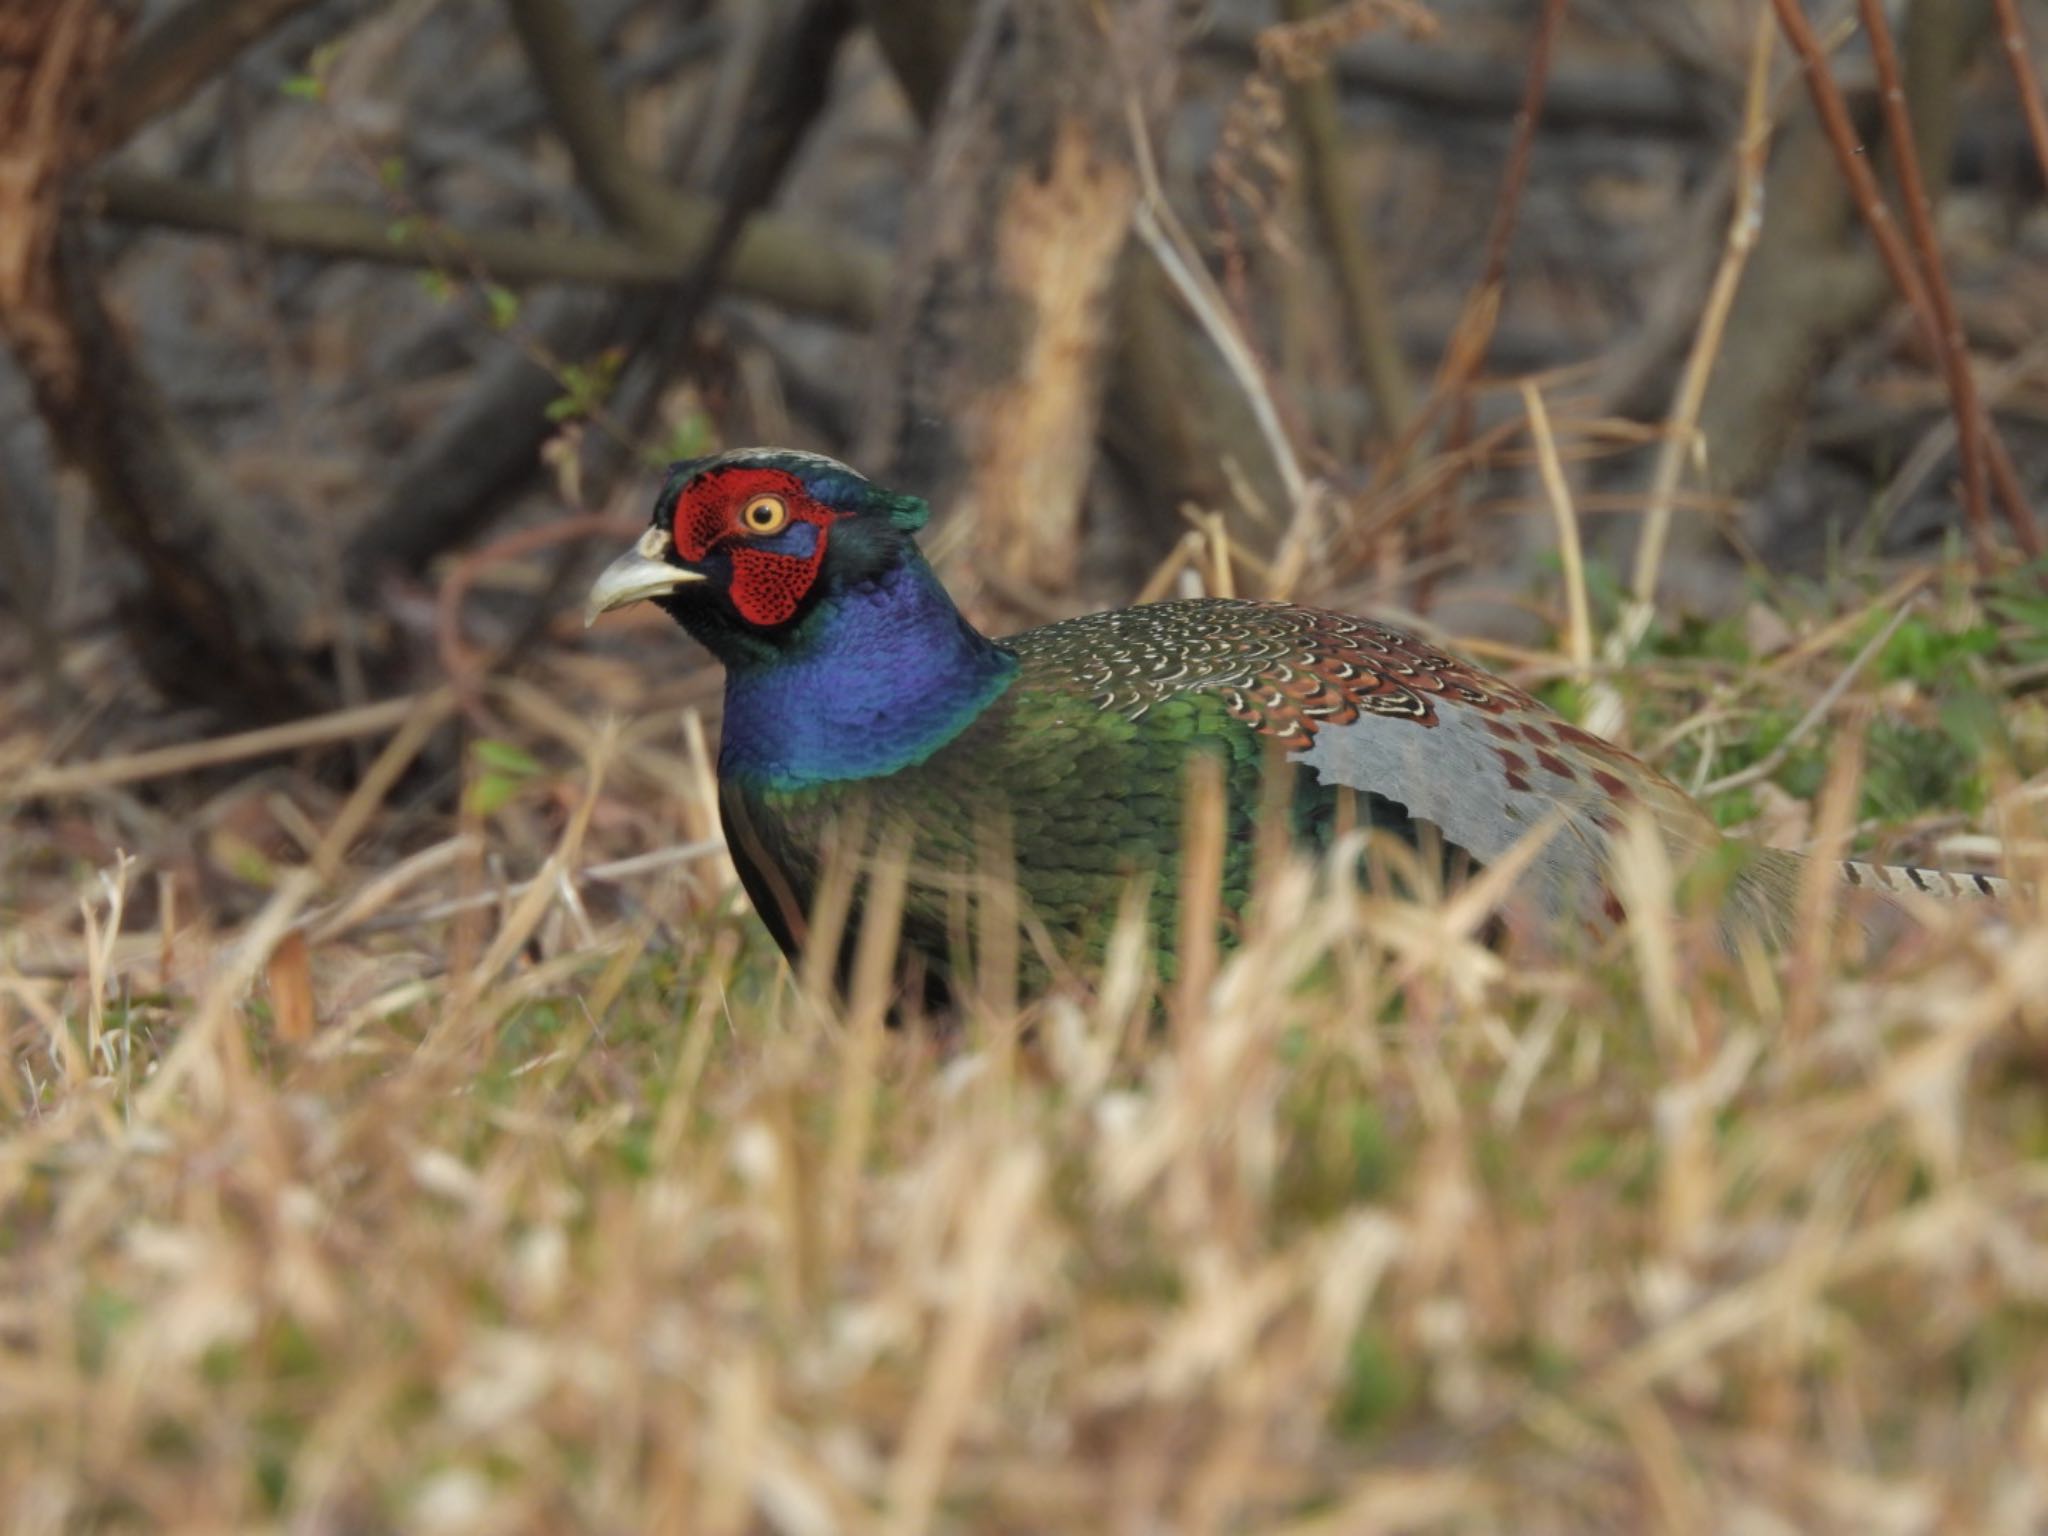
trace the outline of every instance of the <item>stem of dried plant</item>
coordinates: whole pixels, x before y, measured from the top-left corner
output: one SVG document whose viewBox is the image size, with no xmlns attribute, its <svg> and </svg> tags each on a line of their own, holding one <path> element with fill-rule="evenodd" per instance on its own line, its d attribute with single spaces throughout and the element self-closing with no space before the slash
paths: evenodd
<svg viewBox="0 0 2048 1536">
<path fill-rule="evenodd" d="M 226 736 L 76 764 L 61 764 L 33 770 L 0 785 L 0 805 L 33 798 L 63 797 L 192 772 L 231 763 L 380 734 L 403 724 L 419 707 L 438 696 L 439 690 L 432 694 L 410 695 Z"/>
<path fill-rule="evenodd" d="M 1752 42 L 1742 132 L 1736 149 L 1733 206 L 1722 257 L 1716 270 L 1659 449 L 1634 564 L 1631 602 L 1609 643 L 1608 660 L 1620 661 L 1638 644 L 1649 625 L 1678 488 L 1687 454 L 1705 451 L 1698 439 L 1698 420 L 1735 296 L 1762 223 L 1764 179 L 1772 126 L 1767 110 L 1773 34 L 1768 13 L 1760 11 Z"/>
<path fill-rule="evenodd" d="M 1541 391 L 1533 381 L 1523 381 L 1522 393 L 1542 482 L 1557 531 L 1558 547 L 1567 602 L 1567 652 L 1574 666 L 1574 680 L 1583 684 L 1589 679 L 1593 656 L 1590 608 L 1578 522 Z"/>
<path fill-rule="evenodd" d="M 202 1103 L 210 1110 L 220 1107 L 219 1045 L 224 1031 L 233 1027 L 234 1011 L 277 944 L 292 927 L 322 880 L 329 877 L 399 777 L 441 725 L 453 703 L 447 689 L 414 700 L 406 719 L 345 803 L 308 865 L 289 871 L 201 996 L 189 1025 L 132 1102 L 137 1121 L 155 1120 L 189 1081 L 199 1088 Z"/>
<path fill-rule="evenodd" d="M 1287 492 L 1290 510 L 1307 495 L 1308 479 L 1284 427 L 1262 366 L 1230 313 L 1229 306 L 1166 197 L 1137 91 L 1131 92 L 1127 113 L 1141 193 L 1132 219 L 1141 243 L 1150 251 L 1219 354 L 1243 394 Z"/>
<path fill-rule="evenodd" d="M 642 524 L 602 513 L 582 513 L 512 534 L 463 555 L 440 585 L 436 605 L 436 643 L 441 662 L 465 708 L 474 708 L 488 664 L 477 661 L 461 637 L 461 612 L 464 599 L 477 578 L 491 567 L 558 544 L 599 534 L 629 540 L 642 532 Z"/>
</svg>

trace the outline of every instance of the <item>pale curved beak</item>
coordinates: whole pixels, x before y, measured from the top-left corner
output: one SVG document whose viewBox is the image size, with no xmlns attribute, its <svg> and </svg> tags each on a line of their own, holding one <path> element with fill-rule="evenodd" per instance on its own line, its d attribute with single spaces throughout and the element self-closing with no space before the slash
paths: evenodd
<svg viewBox="0 0 2048 1536">
<path fill-rule="evenodd" d="M 589 590 L 584 615 L 587 628 L 603 613 L 660 595 L 682 586 L 706 579 L 703 573 L 668 562 L 672 546 L 668 534 L 659 527 L 650 527 L 634 547 L 604 568 Z"/>
</svg>

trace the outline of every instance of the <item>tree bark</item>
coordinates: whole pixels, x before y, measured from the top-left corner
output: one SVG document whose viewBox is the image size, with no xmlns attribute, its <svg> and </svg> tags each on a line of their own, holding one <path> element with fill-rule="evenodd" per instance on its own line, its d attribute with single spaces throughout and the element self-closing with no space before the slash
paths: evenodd
<svg viewBox="0 0 2048 1536">
<path fill-rule="evenodd" d="M 1186 531 L 1179 509 L 1190 503 L 1223 510 L 1231 537 L 1244 547 L 1266 554 L 1279 541 L 1287 499 L 1284 484 L 1249 404 L 1198 324 L 1189 316 L 1159 262 L 1140 244 L 1130 241 L 1125 250 L 1121 292 L 1112 300 L 1118 320 L 1102 412 L 1102 444 L 1139 489 L 1151 543 L 1161 553 Z M 869 24 L 915 112 L 928 125 L 935 122 L 950 79 L 972 29 L 976 0 L 865 0 Z M 1247 485 L 1264 509 L 1244 506 L 1238 487 Z"/>
<path fill-rule="evenodd" d="M 86 477 L 102 519 L 143 566 L 146 583 L 132 618 L 145 664 L 168 693 L 217 705 L 238 718 L 273 716 L 323 706 L 330 697 L 308 656 L 314 639 L 303 631 L 317 610 L 306 561 L 290 559 L 288 545 L 215 484 L 173 427 L 164 404 L 104 305 L 81 204 L 82 177 L 102 145 L 104 88 L 126 25 L 122 10 L 104 0 L 54 0 L 32 12 L 0 20 L 0 326 L 30 384 L 57 451 Z"/>
<path fill-rule="evenodd" d="M 1133 98 L 1146 116 L 1164 99 L 1171 58 L 1171 0 L 1142 0 L 1116 9 L 1081 0 L 983 0 L 945 96 L 929 147 L 929 170 L 913 206 L 901 273 L 882 335 L 885 377 L 862 435 L 865 462 L 891 482 L 970 520 L 972 549 L 984 569 L 1033 587 L 1061 587 L 1073 576 L 1111 331 L 1108 304 L 1140 187 L 1130 120 Z"/>
</svg>

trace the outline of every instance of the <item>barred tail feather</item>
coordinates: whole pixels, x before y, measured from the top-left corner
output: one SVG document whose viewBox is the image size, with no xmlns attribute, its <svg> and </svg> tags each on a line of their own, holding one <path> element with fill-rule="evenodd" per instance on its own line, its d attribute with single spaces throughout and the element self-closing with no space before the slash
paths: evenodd
<svg viewBox="0 0 2048 1536">
<path fill-rule="evenodd" d="M 1851 887 L 1874 889 L 1899 896 L 1923 896 L 1948 901 L 2009 900 L 2015 893 L 2011 882 L 1999 877 L 1978 873 L 1964 873 L 1912 866 L 1845 860 L 1839 864 L 1844 882 Z"/>
<path fill-rule="evenodd" d="M 2001 902 L 2023 894 L 2011 881 L 1995 876 L 1844 859 L 1836 865 L 1845 887 L 1872 893 L 1880 899 L 1860 904 L 1857 921 L 1872 937 L 1889 934 L 1904 915 L 1905 904 L 1915 897 L 1958 903 Z M 1808 865 L 1805 855 L 1785 850 L 1759 850 L 1737 877 L 1726 916 L 1731 932 L 1746 927 L 1774 946 L 1788 942 L 1792 934 L 1802 870 Z"/>
</svg>

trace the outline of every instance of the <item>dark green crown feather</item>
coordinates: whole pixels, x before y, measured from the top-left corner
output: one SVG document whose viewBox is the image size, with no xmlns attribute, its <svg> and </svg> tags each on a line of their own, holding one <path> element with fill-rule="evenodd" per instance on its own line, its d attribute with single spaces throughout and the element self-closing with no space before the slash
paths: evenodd
<svg viewBox="0 0 2048 1536">
<path fill-rule="evenodd" d="M 930 516 L 928 504 L 920 497 L 880 487 L 842 462 L 820 454 L 781 448 L 739 448 L 670 464 L 656 506 L 663 511 L 672 509 L 680 492 L 703 474 L 730 468 L 777 470 L 796 476 L 819 503 L 836 510 L 857 515 L 885 517 L 895 529 L 912 534 L 924 528 Z"/>
</svg>

